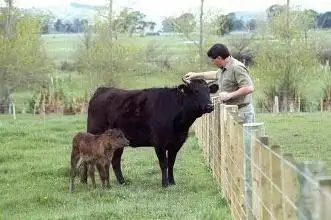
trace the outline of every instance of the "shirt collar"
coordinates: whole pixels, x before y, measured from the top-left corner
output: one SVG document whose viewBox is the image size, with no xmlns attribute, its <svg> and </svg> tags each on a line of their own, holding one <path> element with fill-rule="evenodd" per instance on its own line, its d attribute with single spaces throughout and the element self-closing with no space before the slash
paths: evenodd
<svg viewBox="0 0 331 220">
<path fill-rule="evenodd" d="M 232 56 L 228 56 L 226 59 L 227 63 L 224 67 L 221 68 L 224 70 L 229 69 L 232 64 L 233 61 Z"/>
</svg>

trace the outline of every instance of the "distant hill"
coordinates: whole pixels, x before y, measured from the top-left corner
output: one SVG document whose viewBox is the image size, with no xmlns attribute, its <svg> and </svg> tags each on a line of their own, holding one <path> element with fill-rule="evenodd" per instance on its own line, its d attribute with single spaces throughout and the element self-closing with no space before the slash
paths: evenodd
<svg viewBox="0 0 331 220">
<path fill-rule="evenodd" d="M 59 6 L 45 7 L 35 8 L 25 9 L 21 9 L 25 12 L 41 12 L 45 14 L 51 14 L 53 15 L 55 20 L 60 19 L 64 22 L 72 22 L 76 19 L 86 19 L 90 22 L 93 22 L 94 19 L 99 10 L 104 8 L 104 6 L 92 5 L 83 4 L 74 2 L 68 3 L 70 4 Z"/>
</svg>

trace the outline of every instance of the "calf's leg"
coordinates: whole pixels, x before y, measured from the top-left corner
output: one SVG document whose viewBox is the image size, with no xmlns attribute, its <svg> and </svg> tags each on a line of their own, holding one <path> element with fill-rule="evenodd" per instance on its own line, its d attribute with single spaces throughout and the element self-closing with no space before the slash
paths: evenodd
<svg viewBox="0 0 331 220">
<path fill-rule="evenodd" d="M 89 176 L 90 176 L 93 187 L 94 188 L 96 188 L 95 175 L 95 165 L 96 164 L 92 163 L 90 164 L 89 165 L 88 170 Z"/>
<path fill-rule="evenodd" d="M 105 163 L 104 168 L 105 168 L 105 172 L 106 186 L 109 187 L 110 187 L 110 172 L 109 174 L 110 165 L 111 161 L 107 161 L 107 163 Z"/>
<path fill-rule="evenodd" d="M 102 187 L 105 187 L 106 175 L 105 165 L 102 163 L 101 164 L 97 164 L 98 169 L 101 182 Z"/>
<path fill-rule="evenodd" d="M 74 155 L 72 155 L 71 158 L 71 165 L 69 181 L 69 191 L 72 192 L 73 192 L 74 188 L 74 179 L 76 175 L 77 171 L 77 165 L 79 158 L 78 156 Z"/>
<path fill-rule="evenodd" d="M 114 173 L 116 177 L 118 183 L 123 184 L 125 182 L 124 179 L 121 169 L 121 157 L 123 153 L 124 148 L 119 148 L 121 149 L 118 149 L 114 152 L 112 160 L 112 165 Z"/>
<path fill-rule="evenodd" d="M 83 184 L 87 184 L 87 178 L 88 174 L 87 176 L 88 170 L 88 166 L 86 162 L 84 162 L 81 164 L 80 179 L 81 183 Z"/>
<path fill-rule="evenodd" d="M 169 182 L 167 173 L 167 166 L 168 162 L 167 161 L 166 150 L 164 148 L 160 147 L 154 147 L 156 153 L 158 158 L 160 167 L 162 172 L 162 185 L 163 187 L 167 187 L 169 184 Z"/>
</svg>

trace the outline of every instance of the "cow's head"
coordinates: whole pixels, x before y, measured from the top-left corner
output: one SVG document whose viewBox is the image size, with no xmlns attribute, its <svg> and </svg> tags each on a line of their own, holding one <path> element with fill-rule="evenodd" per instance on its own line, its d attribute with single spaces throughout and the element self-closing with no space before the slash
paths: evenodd
<svg viewBox="0 0 331 220">
<path fill-rule="evenodd" d="M 199 115 L 212 112 L 214 108 L 213 107 L 210 96 L 211 93 L 215 93 L 217 92 L 219 88 L 218 84 L 213 83 L 209 84 L 204 80 L 200 79 L 196 79 L 188 81 L 184 79 L 183 80 L 184 84 L 180 84 L 178 87 L 187 97 L 187 101 L 189 104 Z"/>
</svg>

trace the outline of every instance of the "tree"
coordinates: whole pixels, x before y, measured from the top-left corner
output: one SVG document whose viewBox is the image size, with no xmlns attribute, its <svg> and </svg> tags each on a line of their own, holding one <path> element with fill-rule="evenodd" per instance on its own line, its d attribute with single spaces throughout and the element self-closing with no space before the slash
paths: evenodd
<svg viewBox="0 0 331 220">
<path fill-rule="evenodd" d="M 269 21 L 273 19 L 274 17 L 275 16 L 285 12 L 286 7 L 285 5 L 275 4 L 267 8 L 266 13 L 267 11 L 267 17 Z"/>
<path fill-rule="evenodd" d="M 59 32 L 63 32 L 64 28 L 64 24 L 63 26 L 62 21 L 61 19 L 57 19 L 54 25 L 55 31 Z"/>
<path fill-rule="evenodd" d="M 147 27 L 149 31 L 153 32 L 155 29 L 156 23 L 152 21 L 148 21 L 150 22 L 146 22 L 146 29 Z"/>
<path fill-rule="evenodd" d="M 166 17 L 166 18 L 162 20 L 162 28 L 163 32 L 174 32 L 175 28 L 174 27 L 175 19 L 172 17 Z"/>
<path fill-rule="evenodd" d="M 179 32 L 187 34 L 193 32 L 196 27 L 196 23 L 194 15 L 191 13 L 187 13 L 187 12 L 182 14 L 177 17 L 167 17 L 162 20 L 162 25 L 164 33 L 165 32 Z"/>
<path fill-rule="evenodd" d="M 248 29 L 251 30 L 255 30 L 257 26 L 257 22 L 256 19 L 250 19 L 247 24 Z"/>
<path fill-rule="evenodd" d="M 135 11 L 131 8 L 125 7 L 114 20 L 115 27 L 114 25 L 113 28 L 115 28 L 121 33 L 127 33 L 131 35 L 138 30 L 144 28 L 146 24 L 144 18 L 145 20 L 146 15 L 139 11 Z"/>
<path fill-rule="evenodd" d="M 263 27 L 262 25 L 257 29 L 260 35 L 263 39 L 257 42 L 257 50 L 255 60 L 255 67 L 254 71 L 257 80 L 264 83 L 258 86 L 263 89 L 267 103 L 271 103 L 275 95 L 279 96 L 281 112 L 287 112 L 291 103 L 295 105 L 295 101 L 298 97 L 305 98 L 302 94 L 304 93 L 306 84 L 317 62 L 316 55 L 316 50 L 314 42 L 304 38 L 302 34 L 311 23 L 306 21 L 310 20 L 303 11 L 294 11 L 289 13 L 290 17 L 288 25 L 287 18 L 285 10 L 275 14 Z M 272 110 L 272 103 L 267 107 Z M 269 39 L 272 35 L 272 40 Z"/>
<path fill-rule="evenodd" d="M 320 15 L 318 18 L 318 19 L 317 23 L 318 27 L 323 28 L 331 28 L 331 11 L 327 11 L 329 12 L 325 12 L 325 13 Z"/>
<path fill-rule="evenodd" d="M 135 56 L 129 52 L 129 44 L 121 45 L 119 41 L 113 41 L 109 36 L 109 20 L 102 20 L 97 22 L 86 31 L 83 44 L 85 45 L 78 48 L 76 52 L 75 65 L 80 73 L 90 76 L 90 82 L 92 87 L 100 83 L 108 85 L 113 85 L 120 81 L 119 73 L 123 74 L 133 67 Z"/>
<path fill-rule="evenodd" d="M 216 20 L 217 26 L 217 32 L 216 30 L 217 35 L 221 35 L 222 36 L 226 34 L 230 33 L 231 30 L 233 30 L 233 25 L 230 17 L 228 16 L 230 15 L 224 15 L 222 14 L 218 16 Z"/>
<path fill-rule="evenodd" d="M 40 18 L 36 16 L 24 15 L 21 14 L 12 7 L 9 14 L 8 12 L 0 15 L 0 21 L 7 20 L 11 20 L 5 24 L 11 27 L 7 27 L 5 32 L 0 34 L 0 113 L 7 113 L 11 102 L 11 96 L 12 92 L 19 88 L 32 86 L 41 83 L 46 75 L 46 74 L 50 72 L 52 67 L 51 63 L 47 58 L 42 46 L 43 45 L 40 36 L 41 25 Z"/>
<path fill-rule="evenodd" d="M 191 33 L 194 29 L 196 27 L 196 23 L 194 15 L 191 13 L 184 13 L 182 14 L 176 18 L 173 22 L 175 22 L 175 27 L 178 32 L 187 33 Z"/>
</svg>

